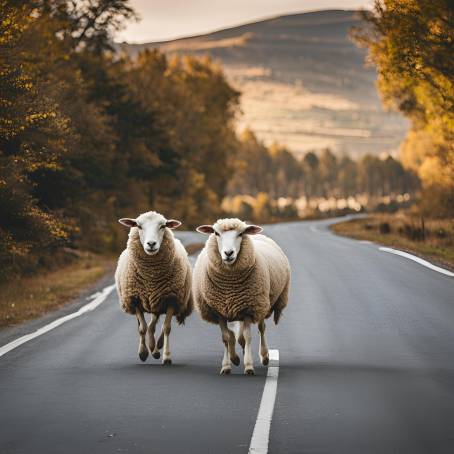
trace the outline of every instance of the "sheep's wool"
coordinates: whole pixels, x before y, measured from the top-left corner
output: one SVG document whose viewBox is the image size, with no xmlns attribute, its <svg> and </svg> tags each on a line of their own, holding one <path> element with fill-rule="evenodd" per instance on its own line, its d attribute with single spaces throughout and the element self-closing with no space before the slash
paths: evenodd
<svg viewBox="0 0 454 454">
<path fill-rule="evenodd" d="M 268 317 L 274 312 L 274 319 L 277 324 L 281 313 L 287 304 L 290 275 L 290 267 L 287 258 L 279 246 L 272 240 L 264 235 L 244 235 L 237 259 L 232 265 L 228 265 L 223 262 L 218 251 L 216 238 L 213 233 L 208 239 L 195 264 L 193 282 L 193 293 L 196 306 L 203 319 L 212 323 L 218 323 L 219 317 L 232 321 L 242 320 L 248 316 L 255 323 Z M 221 230 L 243 229 L 246 225 L 241 220 L 219 220 L 216 225 Z"/>
<path fill-rule="evenodd" d="M 216 224 L 215 224 L 220 230 L 225 231 L 233 230 L 242 231 L 246 228 L 247 224 L 244 222 L 236 218 L 228 218 L 226 219 L 221 219 L 217 220 Z"/>
<path fill-rule="evenodd" d="M 179 240 L 175 239 L 170 229 L 166 228 L 161 246 L 158 253 L 153 256 L 147 255 L 143 249 L 137 228 L 131 228 L 127 246 L 120 256 L 115 277 L 121 306 L 124 311 L 131 314 L 135 313 L 136 304 L 140 304 L 144 312 L 153 313 L 157 315 L 165 313 L 169 304 L 173 304 L 178 322 L 182 323 L 187 316 L 192 312 L 193 305 L 191 291 L 191 270 L 186 251 Z"/>
</svg>

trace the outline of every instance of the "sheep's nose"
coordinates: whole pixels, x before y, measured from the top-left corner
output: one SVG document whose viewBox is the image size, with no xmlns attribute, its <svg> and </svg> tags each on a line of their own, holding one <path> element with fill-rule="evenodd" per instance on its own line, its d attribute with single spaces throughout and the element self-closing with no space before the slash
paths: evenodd
<svg viewBox="0 0 454 454">
<path fill-rule="evenodd" d="M 223 253 L 227 256 L 225 257 L 230 257 L 232 256 L 234 252 L 233 250 L 228 250 L 230 251 L 226 251 Z"/>
<path fill-rule="evenodd" d="M 147 244 L 150 249 L 154 249 L 154 248 L 156 245 L 156 241 L 151 241 L 147 242 Z"/>
</svg>

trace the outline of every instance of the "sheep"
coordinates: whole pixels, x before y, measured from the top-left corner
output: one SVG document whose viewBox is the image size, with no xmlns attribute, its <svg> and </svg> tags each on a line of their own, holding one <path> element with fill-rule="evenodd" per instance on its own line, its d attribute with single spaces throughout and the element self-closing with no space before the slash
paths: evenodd
<svg viewBox="0 0 454 454">
<path fill-rule="evenodd" d="M 147 358 L 150 351 L 155 359 L 160 359 L 160 350 L 163 346 L 163 364 L 171 364 L 171 355 L 169 343 L 169 336 L 171 329 L 171 320 L 174 315 L 180 325 L 193 311 L 192 288 L 192 273 L 187 253 L 181 242 L 175 238 L 171 230 L 182 224 L 176 220 L 168 220 L 158 212 L 150 211 L 135 218 L 125 218 L 119 219 L 120 223 L 130 228 L 129 236 L 126 249 L 120 255 L 115 275 L 115 281 L 121 307 L 124 312 L 135 315 L 138 321 L 139 341 L 139 358 L 144 362 Z M 155 342 L 155 329 L 161 314 L 166 314 L 159 339 Z M 147 328 L 144 312 L 151 313 L 151 320 Z M 146 345 L 146 332 L 149 336 L 149 350 Z"/>
<path fill-rule="evenodd" d="M 251 350 L 251 324 L 257 323 L 260 335 L 260 347 L 259 354 L 262 365 L 268 365 L 269 356 L 265 333 L 265 320 L 274 314 L 274 323 L 278 323 L 283 309 L 287 306 L 290 281 L 290 266 L 287 258 L 279 246 L 272 240 L 261 233 L 263 229 L 259 226 L 247 224 L 239 219 L 219 219 L 214 225 L 201 225 L 196 230 L 201 233 L 210 235 L 196 262 L 193 273 L 193 295 L 196 308 L 203 319 L 211 323 L 219 324 L 224 345 L 224 354 L 220 373 L 223 375 L 231 373 L 231 362 L 239 366 L 239 359 L 235 351 L 235 333 L 228 327 L 227 322 L 238 322 L 237 340 L 243 349 L 244 357 L 244 374 L 254 376 L 254 368 Z"/>
</svg>

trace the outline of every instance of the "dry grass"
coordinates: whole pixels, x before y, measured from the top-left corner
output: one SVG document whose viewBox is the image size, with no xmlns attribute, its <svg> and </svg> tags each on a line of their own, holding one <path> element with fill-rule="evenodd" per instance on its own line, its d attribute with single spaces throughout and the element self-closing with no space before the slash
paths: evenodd
<svg viewBox="0 0 454 454">
<path fill-rule="evenodd" d="M 57 270 L 36 275 L 32 277 L 22 277 L 0 285 L 0 327 L 14 325 L 29 319 L 35 318 L 63 306 L 72 299 L 80 295 L 84 289 L 95 282 L 108 272 L 113 270 L 115 258 L 88 254 L 84 254 L 76 261 Z"/>
<path fill-rule="evenodd" d="M 31 277 L 22 277 L 0 285 L 0 328 L 15 325 L 27 320 L 35 318 L 62 307 L 73 299 L 78 297 L 85 289 L 109 272 L 113 272 L 117 257 L 109 256 L 101 256 L 88 253 L 81 253 L 77 259 L 70 264 L 53 271 L 38 274 Z M 204 243 L 194 243 L 186 246 L 189 255 L 193 254 L 204 248 Z"/>
<path fill-rule="evenodd" d="M 424 220 L 424 229 L 420 218 L 401 213 L 397 214 L 375 214 L 363 219 L 357 219 L 336 224 L 331 227 L 335 233 L 361 240 L 368 240 L 409 252 L 445 267 L 454 270 L 454 220 Z"/>
</svg>

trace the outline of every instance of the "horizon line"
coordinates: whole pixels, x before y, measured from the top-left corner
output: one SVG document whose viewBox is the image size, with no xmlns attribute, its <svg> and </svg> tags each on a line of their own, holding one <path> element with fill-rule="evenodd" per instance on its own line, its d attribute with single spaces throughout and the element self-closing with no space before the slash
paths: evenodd
<svg viewBox="0 0 454 454">
<path fill-rule="evenodd" d="M 160 45 L 179 40 L 199 38 L 203 36 L 213 34 L 219 32 L 238 28 L 242 26 L 251 25 L 270 20 L 286 17 L 321 12 L 335 11 L 352 12 L 360 12 L 366 10 L 366 8 L 353 9 L 331 8 L 323 8 L 325 9 L 310 10 L 292 13 L 287 13 L 276 15 L 266 16 L 252 20 L 249 22 L 243 22 L 221 28 L 214 29 L 210 31 L 203 32 L 190 35 L 181 35 L 171 38 L 156 40 L 149 40 L 142 42 L 119 41 L 113 40 L 114 44 L 126 44 L 134 46 L 147 45 L 151 44 Z"/>
</svg>

